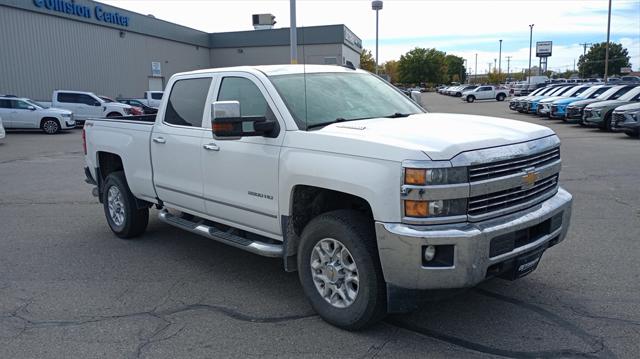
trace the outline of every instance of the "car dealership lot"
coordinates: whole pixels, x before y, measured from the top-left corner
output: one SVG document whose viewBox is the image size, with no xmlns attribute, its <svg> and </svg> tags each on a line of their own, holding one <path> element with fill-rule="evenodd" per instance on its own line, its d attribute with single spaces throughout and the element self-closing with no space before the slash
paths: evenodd
<svg viewBox="0 0 640 359">
<path fill-rule="evenodd" d="M 0 357 L 245 357 L 249 356 L 320 357 L 560 357 L 633 358 L 640 350 L 640 262 L 636 258 L 640 250 L 640 141 L 625 136 L 510 112 L 506 102 L 463 103 L 460 99 L 428 93 L 421 96 L 431 111 L 468 113 L 510 118 L 551 126 L 563 140 L 561 184 L 575 196 L 571 231 L 565 242 L 545 254 L 537 271 L 518 281 L 492 280 L 449 299 L 428 303 L 411 315 L 393 316 L 372 329 L 354 334 L 334 328 L 315 316 L 302 293 L 296 273 L 285 273 L 279 260 L 260 257 L 186 233 L 156 221 L 154 210 L 148 231 L 140 240 L 120 241 L 108 230 L 101 207 L 84 181 L 80 131 L 73 131 L 50 137 L 37 132 L 9 132 L 0 151 Z"/>
</svg>

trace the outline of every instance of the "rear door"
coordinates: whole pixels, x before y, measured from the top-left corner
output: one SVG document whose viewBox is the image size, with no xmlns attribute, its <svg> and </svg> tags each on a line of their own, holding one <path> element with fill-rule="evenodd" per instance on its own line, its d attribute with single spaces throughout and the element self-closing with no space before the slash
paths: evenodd
<svg viewBox="0 0 640 359">
<path fill-rule="evenodd" d="M 2 122 L 4 127 L 7 128 L 12 128 L 13 126 L 13 122 L 15 114 L 13 113 L 13 109 L 12 105 L 11 100 L 5 99 L 0 99 L 0 118 L 2 118 Z"/>
<path fill-rule="evenodd" d="M 151 148 L 154 183 L 158 197 L 171 207 L 199 214 L 205 213 L 205 207 L 203 195 L 202 154 L 202 138 L 205 133 L 210 135 L 210 131 L 202 126 L 205 109 L 209 103 L 212 77 L 200 75 L 180 78 L 172 82 L 168 100 L 159 114 L 159 118 L 163 121 L 157 121 L 154 126 L 150 144 Z"/>
<path fill-rule="evenodd" d="M 285 132 L 284 122 L 275 105 L 261 81 L 250 73 L 232 72 L 220 75 L 214 99 L 218 101 L 231 101 L 236 100 L 240 102 L 241 116 L 259 116 L 278 121 L 280 129 L 277 138 L 257 137 L 247 137 L 237 140 L 215 140 L 210 132 L 203 139 L 203 147 L 202 166 L 204 177 L 204 192 L 206 209 L 209 214 L 228 224 L 255 231 L 260 231 L 262 235 L 281 236 L 281 228 L 278 216 L 278 167 L 280 151 Z"/>
</svg>

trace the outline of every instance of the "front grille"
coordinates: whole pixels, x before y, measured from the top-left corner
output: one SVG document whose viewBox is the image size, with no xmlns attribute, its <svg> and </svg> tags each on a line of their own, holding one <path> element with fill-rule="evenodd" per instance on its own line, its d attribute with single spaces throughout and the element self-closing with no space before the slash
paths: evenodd
<svg viewBox="0 0 640 359">
<path fill-rule="evenodd" d="M 583 116 L 584 118 L 588 118 L 592 116 L 592 110 L 590 109 L 585 109 L 584 112 Z"/>
<path fill-rule="evenodd" d="M 558 112 L 558 106 L 556 105 L 552 105 L 551 108 L 551 113 L 554 114 Z"/>
<path fill-rule="evenodd" d="M 468 214 L 472 216 L 482 215 L 512 207 L 546 197 L 545 195 L 556 191 L 558 183 L 558 174 L 538 181 L 532 187 L 528 188 L 517 187 L 484 195 L 474 196 L 469 199 Z"/>
<path fill-rule="evenodd" d="M 567 111 L 567 116 L 570 117 L 580 117 L 581 115 L 581 109 L 579 108 L 574 107 L 572 108 L 568 108 Z"/>
<path fill-rule="evenodd" d="M 469 167 L 469 176 L 470 182 L 475 182 L 509 175 L 522 172 L 525 169 L 532 167 L 539 167 L 549 163 L 554 162 L 560 159 L 560 147 L 556 147 L 534 154 L 515 158 L 507 160 L 483 164 L 474 165 Z"/>
<path fill-rule="evenodd" d="M 624 114 L 620 113 L 614 113 L 613 115 L 613 119 L 612 123 L 616 124 L 619 123 L 624 123 L 626 119 L 625 118 Z"/>
</svg>

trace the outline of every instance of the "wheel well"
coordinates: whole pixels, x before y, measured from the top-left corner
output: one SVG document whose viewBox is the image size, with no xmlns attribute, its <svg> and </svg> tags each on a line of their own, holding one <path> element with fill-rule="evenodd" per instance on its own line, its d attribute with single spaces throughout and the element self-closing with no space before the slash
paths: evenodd
<svg viewBox="0 0 640 359">
<path fill-rule="evenodd" d="M 313 186 L 299 185 L 294 187 L 291 199 L 291 205 L 290 216 L 283 220 L 283 230 L 285 237 L 285 270 L 290 271 L 296 271 L 296 257 L 299 240 L 304 229 L 309 222 L 320 214 L 340 209 L 350 209 L 358 211 L 362 213 L 371 220 L 371 224 L 373 227 L 373 215 L 371 207 L 365 199 L 351 194 Z"/>
<path fill-rule="evenodd" d="M 45 117 L 41 119 L 40 125 L 41 129 L 43 126 L 45 121 L 49 120 L 53 120 L 57 122 L 59 127 L 60 125 L 60 123 L 58 119 L 54 117 Z"/>
<path fill-rule="evenodd" d="M 112 153 L 104 152 L 98 152 L 98 164 L 100 171 L 99 175 L 102 183 L 110 173 L 118 171 L 124 171 L 122 160 L 118 155 Z"/>
<path fill-rule="evenodd" d="M 118 112 L 114 111 L 113 111 L 109 113 L 108 112 L 107 117 L 115 116 L 113 117 L 118 117 L 122 116 L 122 114 Z"/>
</svg>

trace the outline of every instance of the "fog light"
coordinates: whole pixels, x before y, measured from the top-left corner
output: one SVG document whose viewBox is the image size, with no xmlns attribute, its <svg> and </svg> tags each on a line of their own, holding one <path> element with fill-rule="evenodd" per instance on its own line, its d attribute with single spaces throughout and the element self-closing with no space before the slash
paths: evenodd
<svg viewBox="0 0 640 359">
<path fill-rule="evenodd" d="M 426 246 L 424 250 L 424 260 L 428 262 L 434 259 L 436 253 L 436 249 L 435 246 L 431 245 L 427 246 Z"/>
</svg>

